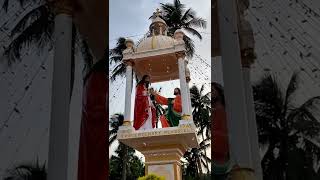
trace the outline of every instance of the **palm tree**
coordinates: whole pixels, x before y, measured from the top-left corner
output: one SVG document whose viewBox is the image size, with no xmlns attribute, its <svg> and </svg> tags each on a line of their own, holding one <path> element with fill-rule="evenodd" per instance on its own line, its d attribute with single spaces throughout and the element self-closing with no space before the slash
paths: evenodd
<svg viewBox="0 0 320 180">
<path fill-rule="evenodd" d="M 186 175 L 195 178 L 203 175 L 202 166 L 203 165 L 208 171 L 209 173 L 209 168 L 207 164 L 208 161 L 211 161 L 211 158 L 208 157 L 205 152 L 207 152 L 206 151 L 210 145 L 210 143 L 211 139 L 208 138 L 204 140 L 198 145 L 201 147 L 197 148 L 195 148 L 189 149 L 186 153 L 185 151 L 184 157 L 186 160 L 187 161 L 185 169 L 186 171 Z"/>
<path fill-rule="evenodd" d="M 16 166 L 14 169 L 9 171 L 9 175 L 8 176 L 3 179 L 5 180 L 46 180 L 47 178 L 47 171 L 45 165 L 45 163 L 41 166 L 38 161 L 34 164 L 24 164 Z"/>
<path fill-rule="evenodd" d="M 204 85 L 203 84 L 199 90 L 195 85 L 190 88 L 191 104 L 192 108 L 193 106 L 193 111 L 192 113 L 195 124 L 199 129 L 197 135 L 201 135 L 202 139 L 203 140 L 212 138 L 211 137 L 211 105 L 210 92 L 205 94 L 203 94 L 204 89 Z M 206 158 L 206 167 L 208 167 L 209 167 L 209 160 L 208 162 Z M 207 156 L 206 153 L 206 149 L 204 152 L 205 156 Z M 205 132 L 206 136 L 205 138 L 204 134 Z M 208 169 L 210 172 L 209 168 Z"/>
<path fill-rule="evenodd" d="M 5 48 L 3 56 L 8 60 L 8 64 L 11 65 L 12 63 L 22 59 L 22 53 L 24 48 L 33 45 L 35 45 L 39 54 L 45 47 L 49 47 L 50 51 L 53 47 L 54 43 L 54 23 L 55 11 L 53 6 L 52 1 L 42 0 L 19 0 L 20 6 L 23 8 L 26 4 L 31 3 L 36 4 L 34 9 L 25 14 L 12 29 L 10 35 L 11 43 Z M 82 38 L 77 30 L 75 25 L 73 23 L 72 30 L 72 57 L 71 61 L 72 65 L 71 73 L 71 93 L 73 88 L 76 50 L 79 50 L 82 54 L 85 64 L 83 71 L 84 75 L 83 78 L 87 74 L 92 67 L 93 63 L 93 57 L 88 45 L 86 41 Z M 2 10 L 7 12 L 9 3 L 9 0 L 5 0 L 2 6 Z M 80 48 L 75 48 L 77 44 Z"/>
<path fill-rule="evenodd" d="M 123 144 L 120 144 L 115 152 L 117 156 L 113 155 L 109 160 L 110 165 L 109 174 L 109 179 L 116 180 L 124 179 L 123 178 L 123 168 L 127 167 L 126 176 L 124 176 L 128 179 L 132 180 L 144 175 L 144 166 L 142 162 L 138 157 L 134 155 L 135 151 L 134 149 L 130 148 L 126 151 L 123 149 L 127 147 Z M 127 153 L 128 161 L 124 163 L 123 159 L 124 153 Z"/>
<path fill-rule="evenodd" d="M 122 76 L 124 75 L 126 70 L 125 66 L 122 62 L 123 56 L 122 51 L 126 49 L 125 40 L 127 40 L 123 37 L 121 37 L 117 39 L 116 47 L 115 47 L 109 51 L 109 58 L 110 64 L 115 63 L 116 65 L 112 72 L 111 79 L 113 81 L 115 80 L 117 76 Z"/>
<path fill-rule="evenodd" d="M 121 114 L 117 114 L 113 115 L 109 122 L 110 124 L 111 129 L 109 132 L 109 146 L 116 140 L 118 131 L 120 126 L 122 125 L 124 120 L 124 116 Z M 122 168 L 122 180 L 125 180 L 127 175 L 127 168 L 128 157 L 129 147 L 120 142 L 119 141 L 119 145 L 120 149 L 118 153 L 121 159 L 122 159 L 122 163 L 123 167 Z"/>
<path fill-rule="evenodd" d="M 186 8 L 185 4 L 181 4 L 180 0 L 174 0 L 173 3 L 160 3 L 163 14 L 161 17 L 166 23 L 168 26 L 168 35 L 173 36 L 175 31 L 178 29 L 182 29 L 194 35 L 201 40 L 202 40 L 202 36 L 201 35 L 196 28 L 201 28 L 205 29 L 207 24 L 206 20 L 202 18 L 196 16 L 196 12 L 190 8 L 186 9 Z M 192 57 L 195 51 L 193 42 L 191 38 L 187 36 L 184 36 L 184 40 L 186 44 L 187 54 L 190 57 Z M 151 18 L 154 17 L 153 15 Z"/>
<path fill-rule="evenodd" d="M 253 86 L 254 97 L 259 139 L 260 144 L 265 145 L 268 147 L 266 152 L 262 159 L 262 165 L 264 172 L 264 179 L 291 179 L 289 178 L 296 175 L 304 171 L 296 171 L 294 172 L 290 170 L 294 162 L 291 160 L 297 157 L 296 156 L 292 157 L 299 148 L 305 155 L 310 154 L 309 161 L 318 161 L 320 157 L 320 147 L 315 143 L 314 139 L 319 136 L 320 124 L 315 114 L 319 104 L 320 96 L 312 97 L 297 107 L 294 103 L 295 94 L 298 88 L 298 73 L 294 73 L 291 78 L 286 90 L 281 89 L 275 78 L 271 75 L 267 75 L 261 79 L 258 83 Z M 298 147 L 299 143 L 304 145 Z"/>
<path fill-rule="evenodd" d="M 161 17 L 166 23 L 168 26 L 168 35 L 172 37 L 177 29 L 183 29 L 188 32 L 194 35 L 202 41 L 202 35 L 194 28 L 206 28 L 206 21 L 202 18 L 196 16 L 196 12 L 190 8 L 186 10 L 185 4 L 181 4 L 180 0 L 174 0 L 174 3 L 165 3 L 167 4 L 160 3 L 163 14 Z M 125 43 L 125 38 L 121 37 L 117 41 L 116 47 L 110 50 L 109 57 L 110 63 L 115 62 L 117 65 L 113 71 L 112 70 L 111 80 L 115 80 L 116 76 L 123 76 L 125 72 L 125 66 L 121 62 L 123 57 L 122 52 L 126 48 Z M 195 49 L 194 44 L 192 40 L 189 36 L 184 36 L 184 40 L 186 44 L 187 56 L 191 58 L 195 54 Z M 146 37 L 151 35 L 148 31 L 145 36 Z M 154 16 L 149 17 L 154 19 Z"/>
<path fill-rule="evenodd" d="M 109 121 L 111 130 L 109 132 L 109 145 L 110 147 L 112 143 L 114 143 L 117 137 L 117 133 L 119 129 L 119 127 L 123 124 L 124 118 L 123 114 L 119 113 L 118 113 L 116 114 L 115 114 L 111 117 L 110 121 Z"/>
</svg>

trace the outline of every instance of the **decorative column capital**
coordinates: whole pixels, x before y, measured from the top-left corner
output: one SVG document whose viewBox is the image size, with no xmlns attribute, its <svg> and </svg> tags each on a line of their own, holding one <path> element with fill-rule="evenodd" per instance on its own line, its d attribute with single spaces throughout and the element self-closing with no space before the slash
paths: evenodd
<svg viewBox="0 0 320 180">
<path fill-rule="evenodd" d="M 69 0 L 54 0 L 56 1 L 51 0 L 53 6 L 55 10 L 55 13 L 58 14 L 66 14 L 72 16 L 74 11 L 74 5 L 73 1 Z"/>
<path fill-rule="evenodd" d="M 250 68 L 250 67 L 254 62 L 254 61 L 256 58 L 256 56 L 254 51 L 251 47 L 250 49 L 245 49 L 241 51 L 241 59 L 242 67 Z"/>
<path fill-rule="evenodd" d="M 191 115 L 185 114 L 183 114 L 181 118 L 183 120 L 191 120 Z"/>
<path fill-rule="evenodd" d="M 135 63 L 131 60 L 124 60 L 123 63 L 127 66 L 133 66 L 134 64 Z"/>
<path fill-rule="evenodd" d="M 129 120 L 124 120 L 122 126 L 131 126 L 131 121 Z"/>
<path fill-rule="evenodd" d="M 185 52 L 176 52 L 176 56 L 178 59 L 183 58 L 184 60 L 185 56 Z"/>
<path fill-rule="evenodd" d="M 188 84 L 191 80 L 191 78 L 190 77 L 186 77 L 186 81 Z"/>
</svg>

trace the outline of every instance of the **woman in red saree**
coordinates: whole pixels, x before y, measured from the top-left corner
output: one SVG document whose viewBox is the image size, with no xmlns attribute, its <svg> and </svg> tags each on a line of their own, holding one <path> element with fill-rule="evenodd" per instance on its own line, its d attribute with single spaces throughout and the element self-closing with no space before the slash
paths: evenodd
<svg viewBox="0 0 320 180">
<path fill-rule="evenodd" d="M 135 105 L 134 110 L 134 122 L 133 127 L 137 130 L 145 130 L 154 128 L 156 124 L 156 110 L 151 100 L 148 90 L 150 83 L 150 76 L 146 75 L 144 75 L 141 81 L 137 84 L 136 89 Z"/>
<path fill-rule="evenodd" d="M 106 180 L 108 176 L 108 144 L 107 146 L 108 120 L 107 109 L 108 81 L 106 71 L 106 60 L 101 60 L 95 64 L 93 68 L 84 81 L 83 101 L 82 114 L 81 126 L 80 135 L 79 154 L 78 167 L 78 180 Z"/>
<path fill-rule="evenodd" d="M 216 180 L 217 179 L 224 179 L 228 171 L 230 166 L 229 155 L 228 130 L 227 129 L 227 121 L 225 109 L 225 104 L 224 95 L 223 91 L 222 86 L 216 83 L 213 83 L 211 88 L 212 94 L 213 119 L 212 128 L 213 148 L 210 150 L 212 150 L 213 168 L 213 174 Z"/>
</svg>

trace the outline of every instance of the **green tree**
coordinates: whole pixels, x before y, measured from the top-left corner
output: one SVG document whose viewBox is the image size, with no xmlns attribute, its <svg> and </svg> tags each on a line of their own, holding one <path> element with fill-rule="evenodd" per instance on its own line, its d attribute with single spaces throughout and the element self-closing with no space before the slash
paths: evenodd
<svg viewBox="0 0 320 180">
<path fill-rule="evenodd" d="M 119 145 L 116 151 L 117 156 L 112 156 L 110 160 L 110 179 L 119 179 L 121 176 L 121 180 L 125 180 L 127 179 L 129 180 L 133 178 L 135 179 L 141 176 L 141 173 L 144 174 L 143 164 L 141 169 L 141 167 L 139 163 L 143 163 L 134 155 L 135 150 L 132 148 L 120 142 L 119 141 Z M 119 113 L 112 116 L 109 122 L 110 123 L 109 140 L 109 145 L 110 147 L 112 143 L 114 143 L 117 137 L 117 133 L 124 120 L 124 116 Z"/>
<path fill-rule="evenodd" d="M 294 73 L 291 78 L 286 89 L 281 89 L 279 84 L 272 75 L 267 75 L 261 79 L 258 83 L 253 86 L 253 90 L 255 103 L 255 107 L 259 139 L 260 144 L 268 146 L 267 150 L 262 159 L 262 163 L 264 178 L 266 180 L 277 180 L 296 179 L 299 177 L 306 177 L 305 166 L 310 170 L 314 171 L 310 164 L 315 161 L 319 161 L 320 155 L 320 148 L 314 140 L 319 136 L 320 125 L 319 121 L 316 117 L 316 113 L 319 109 L 320 96 L 313 97 L 305 100 L 302 104 L 297 106 L 294 101 L 299 84 L 298 77 L 298 73 Z"/>
<path fill-rule="evenodd" d="M 183 157 L 184 157 L 187 162 L 183 164 L 185 165 L 183 166 L 184 170 L 184 173 L 186 177 L 191 177 L 196 179 L 203 175 L 202 166 L 204 166 L 208 171 L 209 169 L 209 167 L 207 165 L 207 161 L 211 162 L 211 158 L 207 157 L 206 153 L 205 152 L 208 148 L 210 145 L 210 139 L 206 139 L 199 143 L 200 148 L 194 148 L 190 149 L 186 152 L 185 153 Z"/>
<path fill-rule="evenodd" d="M 120 126 L 122 125 L 124 120 L 124 116 L 121 114 L 117 114 L 113 115 L 109 122 L 110 124 L 111 129 L 109 132 L 109 146 L 116 140 L 118 131 Z M 127 173 L 128 167 L 128 159 L 129 147 L 120 142 L 119 143 L 118 150 L 117 154 L 118 152 L 119 157 L 122 162 L 121 163 L 122 167 L 120 168 L 122 173 L 121 174 L 122 180 L 126 180 Z"/>
<path fill-rule="evenodd" d="M 41 166 L 37 160 L 36 163 L 32 164 L 25 164 L 19 165 L 14 168 L 13 169 L 8 171 L 8 176 L 3 179 L 5 180 L 46 180 L 47 178 L 47 172 L 46 168 L 45 163 L 42 165 Z"/>
<path fill-rule="evenodd" d="M 210 139 L 211 137 L 211 101 L 210 97 L 211 93 L 209 92 L 205 94 L 204 93 L 204 86 L 203 84 L 199 90 L 195 85 L 190 88 L 191 104 L 193 108 L 192 114 L 193 118 L 195 124 L 198 129 L 198 131 L 197 135 L 201 136 L 202 140 Z M 209 161 L 206 157 L 205 160 L 206 164 L 205 166 L 209 173 L 210 170 L 209 165 L 210 159 Z M 206 149 L 204 149 L 204 155 L 207 157 Z"/>
<path fill-rule="evenodd" d="M 125 173 L 125 179 L 130 180 L 135 180 L 139 177 L 143 176 L 144 174 L 144 166 L 142 162 L 138 157 L 134 155 L 135 151 L 134 149 L 127 146 L 121 143 L 120 143 L 116 151 L 116 156 L 113 155 L 110 159 L 109 162 L 110 169 L 109 170 L 109 179 L 116 180 L 123 180 L 124 176 L 123 175 L 123 169 L 125 168 L 127 169 Z M 126 161 L 122 161 L 124 156 L 126 156 Z"/>
<path fill-rule="evenodd" d="M 123 77 L 125 73 L 126 69 L 124 64 L 122 63 L 123 55 L 122 51 L 126 49 L 125 40 L 127 40 L 123 37 L 121 37 L 117 39 L 117 41 L 116 46 L 112 49 L 109 50 L 109 58 L 110 64 L 115 63 L 116 65 L 116 66 L 112 71 L 112 73 L 110 78 L 113 82 L 116 78 L 116 77 L 121 76 Z"/>
<path fill-rule="evenodd" d="M 138 178 L 138 180 L 165 180 L 165 178 L 161 176 L 161 177 L 158 176 L 154 174 L 149 174 L 149 175 L 142 177 Z"/>
</svg>

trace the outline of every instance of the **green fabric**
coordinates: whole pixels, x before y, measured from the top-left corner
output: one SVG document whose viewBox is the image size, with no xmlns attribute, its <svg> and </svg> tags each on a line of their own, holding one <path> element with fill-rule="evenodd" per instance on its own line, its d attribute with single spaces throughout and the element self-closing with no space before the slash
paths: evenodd
<svg viewBox="0 0 320 180">
<path fill-rule="evenodd" d="M 181 120 L 181 115 L 177 112 L 173 110 L 173 100 L 172 98 L 168 98 L 168 108 L 167 112 L 166 117 L 167 118 L 169 122 L 171 127 L 178 126 L 179 124 L 179 120 Z"/>
</svg>

